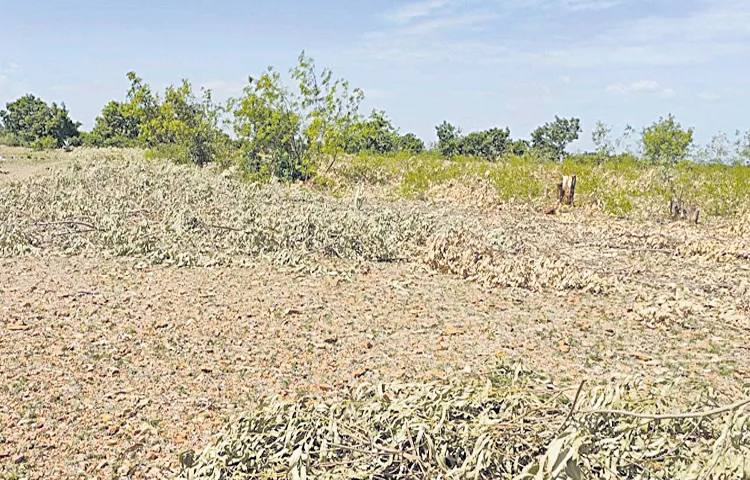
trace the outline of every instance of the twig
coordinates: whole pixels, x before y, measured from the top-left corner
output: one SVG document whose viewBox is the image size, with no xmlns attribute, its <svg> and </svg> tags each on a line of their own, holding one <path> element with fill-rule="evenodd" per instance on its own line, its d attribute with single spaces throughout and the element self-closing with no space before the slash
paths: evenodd
<svg viewBox="0 0 750 480">
<path fill-rule="evenodd" d="M 78 226 L 85 227 L 91 230 L 96 231 L 102 231 L 92 224 L 80 221 L 72 220 L 66 220 L 64 221 L 42 222 L 36 222 L 35 225 L 44 227 L 45 226 L 65 225 L 72 226 Z"/>
<path fill-rule="evenodd" d="M 563 430 L 565 426 L 572 418 L 574 416 L 576 407 L 585 382 L 585 380 L 582 380 L 577 390 L 569 412 L 565 419 L 558 429 L 555 435 L 556 437 Z"/>
<path fill-rule="evenodd" d="M 589 415 L 617 415 L 643 419 L 656 420 L 687 419 L 699 418 L 717 415 L 738 409 L 750 404 L 750 398 L 748 398 L 727 406 L 703 412 L 677 413 L 675 414 L 645 414 L 622 410 L 589 410 L 579 411 L 578 414 Z"/>
</svg>

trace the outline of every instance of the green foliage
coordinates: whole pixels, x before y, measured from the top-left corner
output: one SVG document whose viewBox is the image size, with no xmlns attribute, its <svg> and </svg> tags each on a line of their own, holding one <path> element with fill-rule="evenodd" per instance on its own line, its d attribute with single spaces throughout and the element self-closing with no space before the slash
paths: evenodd
<svg viewBox="0 0 750 480">
<path fill-rule="evenodd" d="M 495 160 L 504 155 L 509 145 L 510 132 L 508 128 L 503 129 L 497 128 L 492 128 L 488 130 L 477 132 L 472 132 L 462 139 L 461 146 L 461 153 L 464 155 L 484 158 L 490 161 Z"/>
<path fill-rule="evenodd" d="M 22 146 L 16 135 L 6 132 L 0 132 L 0 145 L 12 147 Z"/>
<path fill-rule="evenodd" d="M 521 139 L 516 139 L 511 142 L 508 148 L 508 152 L 512 155 L 517 156 L 522 156 L 527 153 L 530 148 L 530 144 L 527 140 Z"/>
<path fill-rule="evenodd" d="M 508 202 L 529 203 L 533 204 L 538 203 L 544 197 L 545 191 L 544 185 L 535 173 L 538 167 L 538 162 L 533 158 L 526 156 L 519 157 L 511 156 L 498 163 L 489 170 L 489 178 L 496 190 L 499 199 Z"/>
<path fill-rule="evenodd" d="M 49 148 L 62 147 L 68 139 L 79 136 L 80 123 L 71 120 L 64 102 L 59 107 L 55 102 L 50 105 L 30 93 L 12 102 L 6 104 L 6 110 L 1 110 L 0 115 L 5 133 L 13 138 L 21 145 L 37 148 Z"/>
<path fill-rule="evenodd" d="M 537 128 L 532 134 L 532 146 L 550 158 L 559 161 L 563 160 L 567 154 L 566 147 L 572 142 L 578 139 L 581 132 L 580 120 L 577 118 L 561 118 L 555 115 L 555 120 Z"/>
<path fill-rule="evenodd" d="M 511 145 L 509 129 L 492 128 L 484 131 L 472 132 L 463 137 L 460 129 L 445 121 L 436 127 L 438 139 L 438 149 L 442 155 L 449 158 L 459 155 L 474 157 L 481 157 L 491 161 L 495 160 L 504 155 Z"/>
<path fill-rule="evenodd" d="M 189 81 L 185 80 L 178 86 L 167 86 L 163 99 L 152 92 L 151 87 L 132 71 L 127 74 L 130 84 L 125 102 L 110 101 L 97 118 L 92 132 L 82 137 L 82 144 L 103 147 L 148 147 L 150 156 L 170 158 L 180 163 L 190 163 L 204 165 L 215 160 L 228 144 L 229 138 L 220 129 L 222 109 L 213 103 L 210 91 L 204 89 L 199 97 L 195 94 Z"/>
<path fill-rule="evenodd" d="M 204 89 L 200 98 L 196 97 L 192 90 L 192 86 L 186 79 L 179 87 L 169 86 L 166 90 L 164 100 L 160 102 L 153 115 L 142 123 L 140 136 L 158 155 L 173 159 L 180 163 L 193 163 L 197 165 L 204 165 L 215 160 L 220 148 L 220 144 L 225 138 L 219 130 L 220 110 L 213 104 L 210 92 Z"/>
<path fill-rule="evenodd" d="M 448 161 L 442 158 L 431 155 L 421 155 L 404 165 L 401 177 L 401 181 L 396 190 L 399 195 L 408 198 L 424 198 L 425 194 L 432 186 L 441 184 L 449 180 L 458 178 L 466 173 L 467 161 Z"/>
<path fill-rule="evenodd" d="M 352 125 L 349 138 L 344 150 L 348 153 L 360 153 L 365 152 L 377 154 L 395 153 L 399 148 L 399 135 L 397 130 L 387 116 L 384 111 L 373 110 L 368 118 L 357 122 Z"/>
<path fill-rule="evenodd" d="M 750 166 L 750 129 L 743 134 L 742 135 L 739 130 L 736 133 L 733 145 L 736 155 L 735 163 Z"/>
<path fill-rule="evenodd" d="M 604 123 L 598 120 L 592 134 L 592 141 L 595 146 L 595 151 L 600 158 L 602 159 L 610 157 L 614 154 L 615 150 L 614 143 L 611 137 L 612 129 Z"/>
<path fill-rule="evenodd" d="M 373 110 L 368 118 L 352 124 L 345 147 L 347 153 L 391 154 L 402 151 L 416 154 L 425 150 L 424 142 L 410 132 L 401 136 L 384 111 Z"/>
<path fill-rule="evenodd" d="M 673 115 L 669 114 L 667 118 L 661 118 L 650 126 L 643 129 L 641 137 L 645 160 L 655 165 L 672 166 L 679 162 L 687 159 L 693 142 L 693 128 L 683 129 L 681 125 L 676 122 Z"/>
<path fill-rule="evenodd" d="M 142 119 L 136 115 L 136 110 L 131 103 L 123 103 L 115 101 L 111 101 L 105 106 L 100 115 L 96 118 L 94 127 L 90 135 L 86 137 L 84 143 L 90 143 L 97 146 L 114 147 L 135 147 L 140 145 L 139 137 Z"/>
<path fill-rule="evenodd" d="M 30 146 L 34 149 L 38 151 L 53 149 L 59 147 L 57 139 L 51 136 L 46 136 L 44 137 L 38 138 L 33 141 Z"/>
<path fill-rule="evenodd" d="M 443 121 L 440 125 L 436 126 L 436 131 L 438 139 L 437 150 L 445 157 L 449 158 L 460 154 L 461 142 L 461 129 L 445 121 Z"/>
<path fill-rule="evenodd" d="M 627 192 L 618 189 L 614 191 L 604 193 L 602 199 L 602 210 L 606 213 L 617 216 L 624 216 L 630 213 L 633 209 L 633 204 Z"/>
<path fill-rule="evenodd" d="M 298 59 L 298 64 L 290 71 L 292 79 L 297 82 L 297 92 L 293 91 L 284 86 L 280 74 L 271 67 L 256 80 L 251 77 L 242 97 L 229 103 L 233 118 L 234 130 L 240 141 L 242 153 L 242 165 L 251 175 L 264 177 L 271 176 L 293 180 L 311 178 L 323 160 L 327 160 L 329 169 L 344 150 L 355 130 L 354 126 L 359 120 L 358 109 L 363 97 L 362 91 L 356 88 L 351 91 L 347 81 L 334 78 L 331 70 L 325 69 L 319 74 L 316 70 L 314 61 L 302 52 Z"/>
<path fill-rule="evenodd" d="M 425 146 L 424 142 L 420 139 L 413 133 L 407 133 L 399 137 L 399 143 L 398 150 L 414 154 L 418 154 L 425 151 Z"/>
</svg>

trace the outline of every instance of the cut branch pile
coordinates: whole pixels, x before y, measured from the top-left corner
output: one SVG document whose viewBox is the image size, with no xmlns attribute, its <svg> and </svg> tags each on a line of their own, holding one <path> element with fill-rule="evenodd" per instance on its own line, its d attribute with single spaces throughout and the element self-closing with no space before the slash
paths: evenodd
<svg viewBox="0 0 750 480">
<path fill-rule="evenodd" d="M 707 411 L 697 406 L 718 399 L 703 397 L 687 385 L 651 385 L 637 381 L 586 390 L 580 387 L 573 400 L 541 379 L 516 367 L 507 367 L 484 384 L 366 384 L 351 390 L 343 400 L 323 404 L 307 398 L 295 404 L 270 397 L 256 410 L 225 429 L 215 442 L 199 453 L 186 452 L 180 457 L 184 469 L 180 479 L 237 478 L 295 478 L 360 479 L 535 478 L 745 478 L 750 474 L 750 426 L 747 400 Z M 679 406 L 692 414 L 661 414 Z"/>
<path fill-rule="evenodd" d="M 90 165 L 9 184 L 0 189 L 0 256 L 54 253 L 136 257 L 149 264 L 174 264 L 182 266 L 207 266 L 252 261 L 262 256 L 286 263 L 294 263 L 307 253 L 355 260 L 390 261 L 411 257 L 434 229 L 433 220 L 411 210 L 377 207 L 356 209 L 347 202 L 277 185 L 245 185 L 205 170 L 168 164 L 138 164 L 96 160 Z"/>
<path fill-rule="evenodd" d="M 536 291 L 546 289 L 569 290 L 580 290 L 601 293 L 606 291 L 612 286 L 593 271 L 583 269 L 563 259 L 541 255 L 534 257 L 517 255 L 512 252 L 493 249 L 485 239 L 473 232 L 463 228 L 453 228 L 433 235 L 428 241 L 424 261 L 432 268 L 441 272 L 455 274 L 463 278 L 473 280 L 492 287 L 516 287 Z"/>
</svg>

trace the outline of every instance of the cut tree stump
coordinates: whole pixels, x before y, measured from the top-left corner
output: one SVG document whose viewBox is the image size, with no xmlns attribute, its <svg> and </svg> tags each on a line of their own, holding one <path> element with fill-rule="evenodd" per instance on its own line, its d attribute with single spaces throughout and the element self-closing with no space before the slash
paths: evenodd
<svg viewBox="0 0 750 480">
<path fill-rule="evenodd" d="M 673 196 L 670 200 L 670 212 L 672 219 L 677 220 L 679 219 L 686 220 L 691 223 L 698 224 L 700 212 L 700 210 L 695 204 L 686 204 L 680 196 Z"/>
<path fill-rule="evenodd" d="M 557 185 L 558 189 L 558 199 L 560 203 L 568 206 L 572 205 L 574 201 L 575 189 L 577 178 L 575 174 L 570 176 L 563 176 L 562 183 Z"/>
<path fill-rule="evenodd" d="M 571 206 L 573 205 L 575 193 L 575 189 L 577 178 L 575 174 L 570 176 L 563 176 L 562 183 L 557 183 L 557 188 L 558 200 L 557 204 L 545 208 L 544 213 L 547 214 L 555 214 L 562 205 Z"/>
</svg>

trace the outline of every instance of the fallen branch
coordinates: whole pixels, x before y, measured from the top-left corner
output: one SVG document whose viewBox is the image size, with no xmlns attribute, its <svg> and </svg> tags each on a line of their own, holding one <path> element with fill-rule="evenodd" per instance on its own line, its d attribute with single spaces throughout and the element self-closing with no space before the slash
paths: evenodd
<svg viewBox="0 0 750 480">
<path fill-rule="evenodd" d="M 693 419 L 698 418 L 702 418 L 721 414 L 740 409 L 750 403 L 750 397 L 733 404 L 715 409 L 702 412 L 679 413 L 673 414 L 645 414 L 622 410 L 609 410 L 605 409 L 597 410 L 589 410 L 579 411 L 578 413 L 584 415 L 612 415 L 627 416 L 635 418 L 653 420 Z"/>
</svg>

